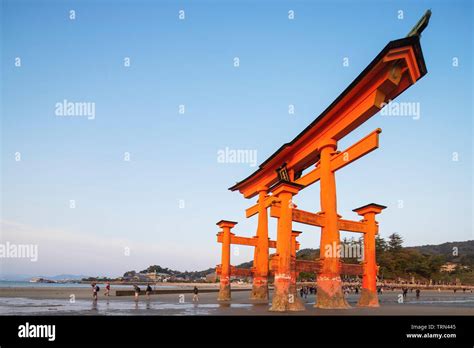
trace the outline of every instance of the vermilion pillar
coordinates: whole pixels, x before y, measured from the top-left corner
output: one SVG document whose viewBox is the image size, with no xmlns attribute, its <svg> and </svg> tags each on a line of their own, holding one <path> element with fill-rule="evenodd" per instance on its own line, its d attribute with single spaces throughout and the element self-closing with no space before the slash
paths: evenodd
<svg viewBox="0 0 474 348">
<path fill-rule="evenodd" d="M 303 310 L 305 309 L 302 301 L 298 295 L 296 284 L 298 275 L 296 269 L 296 252 L 298 243 L 295 239 L 303 232 L 297 231 L 292 231 L 291 236 L 291 270 L 290 291 L 289 289 L 290 296 L 293 295 L 293 304 L 290 303 L 290 307 L 294 307 Z"/>
<path fill-rule="evenodd" d="M 230 284 L 230 256 L 231 234 L 232 236 L 231 230 L 237 223 L 237 222 L 222 220 L 217 223 L 217 224 L 222 230 L 223 237 L 222 242 L 222 256 L 221 267 L 220 284 L 220 288 L 218 296 L 218 301 L 227 301 L 231 299 Z"/>
<path fill-rule="evenodd" d="M 273 187 L 273 193 L 280 201 L 281 206 L 280 211 L 280 217 L 278 218 L 277 237 L 277 256 L 278 264 L 274 279 L 274 292 L 270 311 L 303 310 L 298 305 L 295 294 L 290 294 L 291 272 L 291 255 L 292 211 L 292 198 L 303 186 L 286 181 L 281 181 Z"/>
<path fill-rule="evenodd" d="M 361 296 L 358 303 L 358 306 L 371 307 L 378 307 L 379 303 L 377 294 L 376 283 L 377 270 L 376 259 L 376 254 L 375 237 L 378 232 L 378 224 L 374 217 L 387 207 L 372 203 L 362 207 L 352 210 L 363 217 L 363 221 L 367 223 L 368 229 L 364 236 L 364 250 L 363 273 L 362 287 Z"/>
<path fill-rule="evenodd" d="M 255 248 L 254 259 L 254 265 L 253 285 L 250 299 L 263 300 L 268 300 L 268 279 L 269 249 L 268 226 L 268 216 L 264 201 L 267 196 L 267 189 L 266 187 L 259 190 L 258 211 L 257 244 Z"/>
<path fill-rule="evenodd" d="M 342 282 L 340 276 L 340 262 L 337 248 L 340 243 L 338 224 L 337 204 L 336 193 L 335 175 L 331 168 L 331 158 L 337 147 L 336 141 L 331 140 L 319 148 L 320 156 L 320 169 L 321 173 L 320 180 L 320 191 L 321 209 L 325 219 L 325 225 L 322 227 L 320 249 L 321 270 L 317 277 L 317 301 L 314 307 L 323 308 L 345 308 L 349 307 L 342 290 Z"/>
</svg>

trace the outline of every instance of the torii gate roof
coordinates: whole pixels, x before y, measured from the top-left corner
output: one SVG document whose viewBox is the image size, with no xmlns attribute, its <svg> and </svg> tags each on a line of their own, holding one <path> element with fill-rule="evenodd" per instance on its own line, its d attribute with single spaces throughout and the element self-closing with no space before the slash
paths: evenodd
<svg viewBox="0 0 474 348">
<path fill-rule="evenodd" d="M 306 169 L 317 161 L 319 157 L 318 145 L 328 139 L 339 140 L 356 128 L 379 111 L 382 104 L 394 99 L 401 93 L 425 75 L 427 71 L 421 48 L 419 36 L 410 36 L 398 40 L 390 41 L 359 75 L 318 117 L 290 142 L 284 144 L 260 165 L 259 169 L 243 180 L 228 189 L 234 191 L 239 190 L 247 199 L 256 195 L 260 189 L 273 185 L 278 179 L 276 171 L 281 165 L 286 164 L 289 171 L 297 172 Z"/>
</svg>

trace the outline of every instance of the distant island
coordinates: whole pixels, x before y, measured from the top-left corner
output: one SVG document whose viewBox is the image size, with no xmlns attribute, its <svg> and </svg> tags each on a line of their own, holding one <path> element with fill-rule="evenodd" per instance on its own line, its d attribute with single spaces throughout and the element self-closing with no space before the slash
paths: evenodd
<svg viewBox="0 0 474 348">
<path fill-rule="evenodd" d="M 87 275 L 62 274 L 53 276 L 38 275 L 14 274 L 10 274 L 12 275 L 3 276 L 0 281 L 14 281 L 21 282 L 28 281 L 32 283 L 77 283 L 88 277 Z"/>
</svg>

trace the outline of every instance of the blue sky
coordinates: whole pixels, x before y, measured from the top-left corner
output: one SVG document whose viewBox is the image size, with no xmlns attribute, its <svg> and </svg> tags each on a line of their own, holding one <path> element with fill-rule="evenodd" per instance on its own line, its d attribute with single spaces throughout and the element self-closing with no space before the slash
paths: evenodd
<svg viewBox="0 0 474 348">
<path fill-rule="evenodd" d="M 244 210 L 255 202 L 226 189 L 255 170 L 247 163 L 218 163 L 217 152 L 224 148 L 257 150 L 257 163 L 261 163 L 283 143 L 291 140 L 324 110 L 390 40 L 404 37 L 428 7 L 434 12 L 421 40 L 428 74 L 396 100 L 420 103 L 420 118 L 375 116 L 339 143 L 342 150 L 378 127 L 382 128 L 380 148 L 337 173 L 338 211 L 344 218 L 357 219 L 352 209 L 372 201 L 389 206 L 379 218 L 381 236 L 400 232 L 407 246 L 473 239 L 472 190 L 472 30 L 473 10 L 471 1 L 282 1 L 272 2 L 232 1 L 3 1 L 1 10 L 2 36 L 1 174 L 2 182 L 2 240 L 19 243 L 37 243 L 40 255 L 36 264 L 25 260 L 3 260 L 2 273 L 50 274 L 69 273 L 116 275 L 153 264 L 184 270 L 208 268 L 220 262 L 220 245 L 216 244 L 217 221 L 224 218 L 240 222 L 234 232 L 251 237 L 255 233 L 256 219 L 245 219 Z M 55 116 L 55 104 L 64 100 L 95 103 L 96 118 Z M 319 212 L 319 188 L 317 183 L 296 197 L 299 208 Z M 294 224 L 304 232 L 300 239 L 302 247 L 319 247 L 320 229 Z M 252 250 L 243 247 L 233 253 L 233 264 L 251 260 Z M 271 221 L 271 238 L 276 236 L 275 221 Z M 295 105 L 295 114 L 288 114 L 288 104 Z M 15 57 L 21 57 L 21 67 L 15 67 Z M 180 9 L 185 11 L 185 20 L 178 19 Z M 290 9 L 296 14 L 293 20 L 287 19 Z M 240 67 L 234 67 L 234 57 L 240 58 Z M 131 65 L 125 68 L 124 58 L 129 56 Z M 123 161 L 125 151 L 130 153 L 130 161 Z M 71 21 L 69 10 L 75 10 L 76 18 Z M 21 161 L 15 161 L 15 152 L 21 152 Z M 75 200 L 77 208 L 71 209 L 69 200 Z M 178 112 L 180 104 L 185 106 L 184 115 Z M 343 58 L 349 58 L 349 66 L 343 66 Z M 454 151 L 460 160 L 452 161 Z"/>
</svg>

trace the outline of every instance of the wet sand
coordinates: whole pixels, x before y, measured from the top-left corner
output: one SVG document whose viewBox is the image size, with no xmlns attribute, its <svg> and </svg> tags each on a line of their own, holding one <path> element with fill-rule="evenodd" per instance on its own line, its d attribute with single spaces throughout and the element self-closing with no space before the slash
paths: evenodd
<svg viewBox="0 0 474 348">
<path fill-rule="evenodd" d="M 0 288 L 0 298 L 7 297 L 21 297 L 35 299 L 69 299 L 73 295 L 76 300 L 81 299 L 92 299 L 92 287 L 40 287 L 36 288 L 32 287 L 12 287 L 10 288 Z M 192 290 L 194 286 L 194 284 L 185 283 L 181 284 L 177 283 L 172 285 L 172 289 L 169 287 L 154 287 L 154 289 L 164 292 L 172 292 L 175 294 L 180 294 L 183 289 L 183 294 Z M 120 292 L 126 290 L 133 290 L 133 286 L 129 286 L 116 288 L 112 286 L 110 296 L 107 298 L 112 301 L 117 300 L 122 300 L 133 297 L 129 297 L 116 296 L 116 291 Z M 211 290 L 215 291 L 214 294 L 216 294 L 219 288 L 219 284 L 195 284 L 200 290 Z M 105 288 L 102 284 L 98 295 L 99 299 L 104 298 Z M 238 285 L 234 286 L 234 289 L 251 289 L 251 285 Z M 146 286 L 140 286 L 141 290 L 141 296 L 144 297 Z M 155 297 L 161 295 L 152 295 Z"/>
<path fill-rule="evenodd" d="M 137 302 L 131 297 L 115 296 L 113 290 L 111 296 L 106 299 L 101 288 L 98 301 L 92 301 L 90 289 L 78 288 L 43 288 L 39 289 L 25 288 L 12 288 L 10 289 L 0 289 L 0 315 L 474 315 L 474 294 L 469 292 L 463 293 L 458 291 L 455 295 L 452 291 L 423 291 L 419 300 L 415 298 L 415 292 L 409 293 L 403 304 L 398 302 L 400 291 L 387 291 L 379 297 L 381 305 L 379 308 L 359 308 L 355 306 L 360 295 L 350 294 L 346 297 L 353 308 L 346 310 L 324 310 L 314 308 L 315 296 L 311 295 L 304 299 L 306 311 L 294 313 L 276 313 L 268 311 L 269 303 L 265 303 L 249 300 L 250 290 L 232 292 L 232 301 L 225 303 L 217 303 L 217 292 L 203 293 L 199 295 L 199 303 L 192 303 L 192 294 L 180 294 L 179 289 L 173 294 L 152 295 L 148 301 L 145 296 L 141 296 Z M 71 302 L 71 295 L 76 297 Z"/>
</svg>

